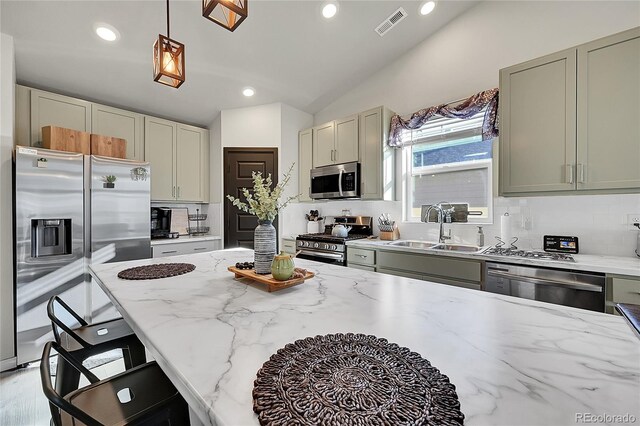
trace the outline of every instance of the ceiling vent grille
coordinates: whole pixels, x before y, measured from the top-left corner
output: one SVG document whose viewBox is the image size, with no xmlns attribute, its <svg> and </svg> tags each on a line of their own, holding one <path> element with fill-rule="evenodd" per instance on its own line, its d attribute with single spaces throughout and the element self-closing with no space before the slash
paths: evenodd
<svg viewBox="0 0 640 426">
<path fill-rule="evenodd" d="M 376 26 L 375 30 L 381 37 L 383 36 L 396 25 L 408 16 L 407 12 L 401 7 L 394 12 L 377 27 Z"/>
</svg>

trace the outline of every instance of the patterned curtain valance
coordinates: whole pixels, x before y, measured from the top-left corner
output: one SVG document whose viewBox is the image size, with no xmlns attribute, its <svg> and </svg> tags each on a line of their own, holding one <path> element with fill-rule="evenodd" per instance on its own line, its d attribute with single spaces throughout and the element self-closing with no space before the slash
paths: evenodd
<svg viewBox="0 0 640 426">
<path fill-rule="evenodd" d="M 478 93 L 459 103 L 451 104 L 444 104 L 423 109 L 412 114 L 410 118 L 404 119 L 398 115 L 394 115 L 391 119 L 389 139 L 388 146 L 400 148 L 408 143 L 402 141 L 402 130 L 415 130 L 421 127 L 430 119 L 436 115 L 451 118 L 467 119 L 480 112 L 483 108 L 487 107 L 485 112 L 482 130 L 483 139 L 487 139 L 498 136 L 498 104 L 499 96 L 498 89 L 496 88 Z"/>
</svg>

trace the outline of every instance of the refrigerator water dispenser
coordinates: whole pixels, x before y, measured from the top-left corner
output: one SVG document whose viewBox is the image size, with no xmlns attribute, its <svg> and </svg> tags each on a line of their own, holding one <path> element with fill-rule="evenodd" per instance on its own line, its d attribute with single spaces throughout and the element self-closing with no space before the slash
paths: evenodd
<svg viewBox="0 0 640 426">
<path fill-rule="evenodd" d="M 32 238 L 31 257 L 36 258 L 50 256 L 67 255 L 72 253 L 71 236 L 71 219 L 32 219 L 31 224 Z"/>
</svg>

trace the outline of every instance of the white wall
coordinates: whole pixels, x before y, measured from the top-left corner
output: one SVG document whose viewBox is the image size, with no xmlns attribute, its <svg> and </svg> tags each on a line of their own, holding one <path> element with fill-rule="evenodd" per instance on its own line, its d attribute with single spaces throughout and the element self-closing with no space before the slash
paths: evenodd
<svg viewBox="0 0 640 426">
<path fill-rule="evenodd" d="M 12 155 L 14 132 L 15 67 L 13 38 L 5 34 L 0 34 L 0 253 L 3 253 L 0 257 L 0 371 L 15 366 L 14 330 L 13 277 L 12 199 Z"/>
<path fill-rule="evenodd" d="M 483 90 L 498 86 L 499 69 L 640 25 L 640 3 L 608 1 L 484 1 L 463 14 L 432 36 L 315 115 L 314 122 L 319 124 L 379 105 L 384 105 L 404 116 L 424 107 L 460 99 Z M 626 222 L 626 213 L 640 213 L 640 195 L 619 195 L 494 198 L 494 216 L 499 224 L 498 216 L 506 212 L 514 216 L 514 235 L 520 235 L 519 247 L 540 249 L 543 234 L 577 235 L 581 239 L 581 253 L 634 256 L 635 232 Z M 304 212 L 315 207 L 324 215 L 338 215 L 344 207 L 350 207 L 353 213 L 377 217 L 380 213 L 389 212 L 397 219 L 402 217 L 402 202 L 373 202 L 344 201 L 317 203 L 301 203 L 291 209 L 289 224 L 293 234 L 305 232 Z M 402 238 L 437 239 L 438 225 L 403 223 L 400 227 Z M 474 242 L 477 229 L 474 225 L 454 225 L 452 231 L 458 242 Z M 486 244 L 492 244 L 499 233 L 499 226 L 489 225 L 485 226 Z M 528 219 L 526 229 L 522 225 L 523 217 Z"/>
</svg>

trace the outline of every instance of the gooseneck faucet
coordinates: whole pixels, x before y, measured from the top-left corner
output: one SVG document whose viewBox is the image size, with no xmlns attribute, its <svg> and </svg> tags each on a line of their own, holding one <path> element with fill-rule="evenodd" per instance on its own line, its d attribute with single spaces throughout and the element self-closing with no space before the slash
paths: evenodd
<svg viewBox="0 0 640 426">
<path fill-rule="evenodd" d="M 430 222 L 429 218 L 432 210 L 436 210 L 438 212 L 437 221 L 440 225 L 439 234 L 439 243 L 443 244 L 452 237 L 444 235 L 444 222 L 451 223 L 452 221 L 451 215 L 454 211 L 454 209 L 449 202 L 439 202 L 428 207 L 422 221 L 426 223 Z M 446 209 L 442 207 L 442 204 L 446 204 L 450 207 Z"/>
</svg>

